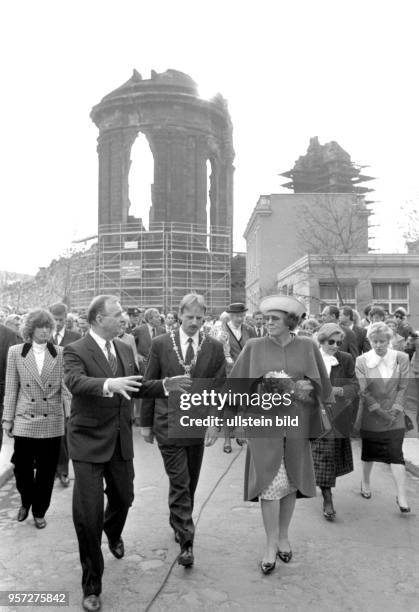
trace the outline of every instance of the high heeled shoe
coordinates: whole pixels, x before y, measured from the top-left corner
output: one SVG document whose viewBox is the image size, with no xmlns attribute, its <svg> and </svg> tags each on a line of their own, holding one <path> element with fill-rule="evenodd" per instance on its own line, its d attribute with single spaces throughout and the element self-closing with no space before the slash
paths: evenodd
<svg viewBox="0 0 419 612">
<path fill-rule="evenodd" d="M 371 491 L 365 491 L 362 486 L 362 480 L 361 482 L 360 489 L 360 493 L 363 498 L 366 499 L 371 499 L 372 495 Z"/>
<path fill-rule="evenodd" d="M 336 516 L 336 512 L 332 504 L 331 506 L 332 510 L 328 511 L 326 511 L 325 506 L 325 504 L 323 504 L 323 514 L 326 519 L 326 520 L 330 521 L 334 521 L 334 520 Z"/>
<path fill-rule="evenodd" d="M 289 563 L 291 560 L 293 555 L 292 550 L 286 552 L 278 550 L 277 555 L 284 563 Z"/>
<path fill-rule="evenodd" d="M 276 565 L 276 559 L 273 563 L 269 562 L 261 562 L 260 564 L 260 568 L 263 574 L 266 575 L 270 573 L 275 569 Z"/>
<path fill-rule="evenodd" d="M 401 513 L 407 513 L 411 512 L 411 508 L 409 506 L 405 507 L 400 505 L 398 499 L 398 497 L 396 497 L 396 502 L 399 508 Z"/>
</svg>

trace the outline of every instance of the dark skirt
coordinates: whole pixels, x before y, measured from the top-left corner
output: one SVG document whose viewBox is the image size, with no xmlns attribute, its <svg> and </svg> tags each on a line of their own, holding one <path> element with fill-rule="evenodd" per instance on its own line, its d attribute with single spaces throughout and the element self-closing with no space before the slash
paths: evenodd
<svg viewBox="0 0 419 612">
<path fill-rule="evenodd" d="M 336 487 L 336 478 L 353 471 L 353 460 L 350 439 L 346 438 L 340 438 L 332 439 L 325 438 L 311 442 L 311 446 L 317 487 Z"/>
<path fill-rule="evenodd" d="M 402 448 L 405 431 L 404 429 L 397 429 L 397 430 L 374 432 L 361 430 L 362 446 L 362 451 L 361 460 L 367 462 L 379 462 L 389 464 L 405 464 Z"/>
</svg>

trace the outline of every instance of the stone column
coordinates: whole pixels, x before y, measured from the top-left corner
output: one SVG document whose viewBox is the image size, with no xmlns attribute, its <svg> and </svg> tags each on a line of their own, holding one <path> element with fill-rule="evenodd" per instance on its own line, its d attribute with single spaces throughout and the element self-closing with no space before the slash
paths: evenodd
<svg viewBox="0 0 419 612">
<path fill-rule="evenodd" d="M 127 224 L 129 207 L 128 186 L 128 177 L 130 166 L 130 156 L 132 145 L 138 133 L 138 128 L 134 127 L 118 128 L 101 132 L 98 141 L 99 171 L 99 225 L 120 224 Z"/>
</svg>

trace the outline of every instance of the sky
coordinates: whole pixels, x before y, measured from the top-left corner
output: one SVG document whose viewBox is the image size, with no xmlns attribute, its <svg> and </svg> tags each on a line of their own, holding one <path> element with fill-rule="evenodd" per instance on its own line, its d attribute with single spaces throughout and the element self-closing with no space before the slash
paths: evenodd
<svg viewBox="0 0 419 612">
<path fill-rule="evenodd" d="M 260 194 L 287 192 L 279 186 L 285 179 L 277 174 L 291 168 L 297 158 L 305 153 L 311 136 L 318 136 L 322 144 L 334 139 L 377 180 L 369 185 L 374 187 L 373 246 L 383 252 L 403 252 L 401 206 L 419 200 L 419 122 L 417 3 L 413 0 L 386 1 L 356 0 L 349 2 L 322 0 L 227 1 L 171 0 L 149 2 L 126 0 L 18 1 L 0 4 L 1 99 L 1 159 L 0 270 L 32 274 L 71 247 L 72 241 L 97 233 L 97 129 L 88 115 L 102 97 L 129 79 L 134 67 L 147 79 L 152 68 L 160 73 L 170 68 L 186 72 L 197 82 L 201 97 L 208 98 L 219 92 L 227 99 L 233 124 L 235 149 L 234 250 L 245 251 L 243 232 Z"/>
</svg>

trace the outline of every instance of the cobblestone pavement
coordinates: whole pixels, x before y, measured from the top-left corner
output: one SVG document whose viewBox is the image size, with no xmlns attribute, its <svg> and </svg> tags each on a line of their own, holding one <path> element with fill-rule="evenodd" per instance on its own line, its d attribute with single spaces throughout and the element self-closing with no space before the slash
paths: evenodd
<svg viewBox="0 0 419 612">
<path fill-rule="evenodd" d="M 417 513 L 419 506 L 419 479 L 409 474 L 408 485 L 412 510 L 411 515 L 401 515 L 396 505 L 393 485 L 388 467 L 376 464 L 373 474 L 373 498 L 368 502 L 359 495 L 360 472 L 358 442 L 354 443 L 355 472 L 339 479 L 335 497 L 337 521 L 329 524 L 322 516 L 320 498 L 298 501 L 290 535 L 294 556 L 290 564 L 280 563 L 270 576 L 261 575 L 258 564 L 263 552 L 264 535 L 258 504 L 242 502 L 244 453 L 235 447 L 232 455 L 223 454 L 221 443 L 207 450 L 197 496 L 196 512 L 200 515 L 195 546 L 195 566 L 187 571 L 175 563 L 178 550 L 167 522 L 167 481 L 157 447 L 143 444 L 135 430 L 136 499 L 129 515 L 124 535 L 126 554 L 123 560 L 116 560 L 104 545 L 105 569 L 102 607 L 104 611 L 136 612 L 172 610 L 176 612 L 237 611 L 316 611 L 372 612 L 417 611 L 419 598 L 419 524 Z M 65 489 L 56 484 L 46 530 L 36 530 L 30 517 L 22 524 L 15 520 L 19 499 L 12 480 L 0 489 L 0 588 L 4 590 L 35 590 L 70 591 L 69 611 L 81 609 L 80 569 L 75 535 L 71 519 L 71 488 Z M 25 610 L 39 610 L 35 606 Z"/>
</svg>

